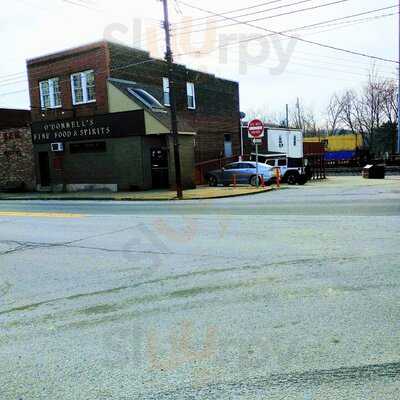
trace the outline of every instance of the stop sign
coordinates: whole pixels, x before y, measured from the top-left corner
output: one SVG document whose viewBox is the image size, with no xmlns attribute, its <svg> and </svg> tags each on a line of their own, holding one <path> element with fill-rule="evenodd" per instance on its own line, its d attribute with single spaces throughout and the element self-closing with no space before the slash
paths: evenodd
<svg viewBox="0 0 400 400">
<path fill-rule="evenodd" d="M 264 137 L 264 125 L 262 121 L 258 119 L 253 119 L 255 120 L 250 121 L 248 125 L 248 134 L 249 138 L 256 139 Z"/>
</svg>

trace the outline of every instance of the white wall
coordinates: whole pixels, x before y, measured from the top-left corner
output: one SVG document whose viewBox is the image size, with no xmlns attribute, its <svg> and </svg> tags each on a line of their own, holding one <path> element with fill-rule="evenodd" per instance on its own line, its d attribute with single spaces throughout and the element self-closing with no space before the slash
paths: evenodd
<svg viewBox="0 0 400 400">
<path fill-rule="evenodd" d="M 285 153 L 288 157 L 293 158 L 303 158 L 303 134 L 301 130 L 292 130 L 267 128 L 268 142 L 268 151 L 272 152 Z"/>
</svg>

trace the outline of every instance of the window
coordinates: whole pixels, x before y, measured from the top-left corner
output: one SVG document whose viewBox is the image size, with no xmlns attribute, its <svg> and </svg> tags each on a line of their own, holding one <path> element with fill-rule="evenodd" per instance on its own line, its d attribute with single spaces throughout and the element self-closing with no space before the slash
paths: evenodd
<svg viewBox="0 0 400 400">
<path fill-rule="evenodd" d="M 275 165 L 275 160 L 273 159 L 271 160 L 266 160 L 265 164 L 266 162 L 266 164 L 274 167 Z"/>
<path fill-rule="evenodd" d="M 279 136 L 279 147 L 282 148 L 283 146 L 283 140 L 282 136 Z"/>
<path fill-rule="evenodd" d="M 225 170 L 230 170 L 239 169 L 240 167 L 238 163 L 234 164 L 229 164 L 224 167 Z"/>
<path fill-rule="evenodd" d="M 293 146 L 296 146 L 297 144 L 297 137 L 295 134 L 293 137 Z"/>
<path fill-rule="evenodd" d="M 82 72 L 71 75 L 71 83 L 72 99 L 74 105 L 95 102 L 95 86 L 94 71 L 92 70 Z"/>
<path fill-rule="evenodd" d="M 163 101 L 165 106 L 170 106 L 170 94 L 169 79 L 164 77 L 163 80 Z"/>
<path fill-rule="evenodd" d="M 244 163 L 240 165 L 242 165 L 242 168 L 247 169 L 256 169 L 256 166 L 254 164 L 248 163 Z"/>
<path fill-rule="evenodd" d="M 232 137 L 231 134 L 224 134 L 224 151 L 225 157 L 232 157 L 233 155 L 232 141 Z"/>
<path fill-rule="evenodd" d="M 39 82 L 40 94 L 41 108 L 43 109 L 52 108 L 56 108 L 61 107 L 61 95 L 59 83 L 59 78 L 52 78 L 47 80 Z"/>
<path fill-rule="evenodd" d="M 286 166 L 287 164 L 286 159 L 279 159 L 278 162 L 278 166 Z"/>
<path fill-rule="evenodd" d="M 188 108 L 191 109 L 196 109 L 195 89 L 194 83 L 188 82 L 187 82 L 187 96 Z"/>
</svg>

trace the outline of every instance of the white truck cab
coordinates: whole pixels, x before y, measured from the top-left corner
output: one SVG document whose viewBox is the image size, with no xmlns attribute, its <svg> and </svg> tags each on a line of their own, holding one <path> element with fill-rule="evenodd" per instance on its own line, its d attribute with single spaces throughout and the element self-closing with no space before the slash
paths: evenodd
<svg viewBox="0 0 400 400">
<path fill-rule="evenodd" d="M 286 182 L 291 185 L 300 184 L 305 184 L 307 180 L 304 167 L 302 158 L 288 158 L 285 154 L 277 153 L 273 153 L 269 154 L 259 154 L 258 157 L 259 162 L 264 163 L 273 167 L 279 168 L 282 182 Z M 256 154 L 252 152 L 251 159 L 253 162 L 256 158 Z"/>
<path fill-rule="evenodd" d="M 298 129 L 267 127 L 265 133 L 267 145 L 264 154 L 259 154 L 259 162 L 265 163 L 273 167 L 276 167 L 280 169 L 282 181 L 293 185 L 296 184 L 304 184 L 307 180 L 305 172 L 303 154 L 303 134 L 302 130 Z M 255 153 L 251 153 L 251 160 L 255 161 L 256 157 Z"/>
</svg>

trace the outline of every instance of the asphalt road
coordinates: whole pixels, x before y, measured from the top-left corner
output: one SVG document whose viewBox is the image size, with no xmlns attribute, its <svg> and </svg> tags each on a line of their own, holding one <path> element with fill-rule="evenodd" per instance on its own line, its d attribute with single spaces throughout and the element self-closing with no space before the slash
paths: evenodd
<svg viewBox="0 0 400 400">
<path fill-rule="evenodd" d="M 325 184 L 316 184 L 247 197 L 209 201 L 125 203 L 88 202 L 0 202 L 0 400 L 63 399 L 96 400 L 161 399 L 378 399 L 400 399 L 400 180 L 370 182 L 355 178 L 336 178 Z"/>
</svg>

